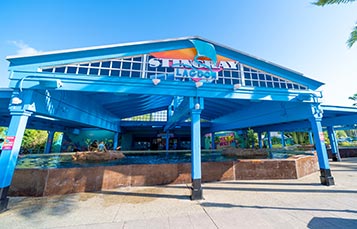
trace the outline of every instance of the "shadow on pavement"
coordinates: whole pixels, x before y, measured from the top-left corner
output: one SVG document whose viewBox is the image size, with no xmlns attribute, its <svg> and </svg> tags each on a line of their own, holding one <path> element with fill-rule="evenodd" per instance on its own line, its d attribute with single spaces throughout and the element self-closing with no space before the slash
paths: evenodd
<svg viewBox="0 0 357 229">
<path fill-rule="evenodd" d="M 286 183 L 288 182 L 283 183 L 279 183 L 275 181 L 273 182 L 263 182 L 245 181 L 228 181 L 230 182 L 224 181 L 219 181 L 219 183 L 226 184 L 233 184 L 250 185 L 274 185 L 291 186 L 320 186 L 320 187 L 324 186 L 319 183 Z"/>
<path fill-rule="evenodd" d="M 58 196 L 60 197 L 50 198 L 52 199 L 39 197 L 35 198 L 26 198 L 16 203 L 16 207 L 10 207 L 11 210 L 15 210 L 18 208 L 20 209 L 19 214 L 23 217 L 28 218 L 32 218 L 44 211 L 46 211 L 48 215 L 58 216 L 65 215 L 69 213 L 74 209 L 77 204 L 78 200 L 77 200 L 71 196 Z"/>
<path fill-rule="evenodd" d="M 190 200 L 190 196 L 186 195 L 165 194 L 153 193 L 147 193 L 131 192 L 113 191 L 101 191 L 99 192 L 95 192 L 97 193 L 111 195 L 131 196 L 139 197 L 156 198 L 166 198 L 175 199 Z"/>
<path fill-rule="evenodd" d="M 308 223 L 307 227 L 312 229 L 329 228 L 342 228 L 347 229 L 349 228 L 353 229 L 357 228 L 357 219 L 336 218 L 327 217 L 315 217 Z"/>
<path fill-rule="evenodd" d="M 338 212 L 351 213 L 356 214 L 357 212 L 356 210 L 351 210 L 347 209 L 343 210 L 333 209 L 329 209 L 309 208 L 299 208 L 293 207 L 295 208 L 284 207 L 264 206 L 260 206 L 256 205 L 254 206 L 244 205 L 240 205 L 225 203 L 218 203 L 208 202 L 204 202 L 199 204 L 203 207 L 208 207 L 227 208 L 242 208 L 261 209 L 266 209 L 283 210 L 302 211 L 311 211 L 330 212 Z"/>
<path fill-rule="evenodd" d="M 203 189 L 209 190 L 236 191 L 245 191 L 264 192 L 279 192 L 294 193 L 292 192 L 301 193 L 337 193 L 356 194 L 357 196 L 357 190 L 340 190 L 332 189 L 328 190 L 316 189 L 303 189 L 305 190 L 299 189 L 286 189 L 276 188 L 278 189 L 272 188 L 261 188 L 253 187 L 255 188 L 237 187 L 212 187 L 206 185 L 202 187 L 204 188 Z"/>
</svg>

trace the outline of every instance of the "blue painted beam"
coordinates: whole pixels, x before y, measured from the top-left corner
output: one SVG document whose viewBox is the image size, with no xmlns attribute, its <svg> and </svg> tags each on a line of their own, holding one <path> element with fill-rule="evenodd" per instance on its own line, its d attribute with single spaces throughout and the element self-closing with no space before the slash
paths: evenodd
<svg viewBox="0 0 357 229">
<path fill-rule="evenodd" d="M 10 87 L 22 89 L 45 89 L 39 82 L 46 79 L 54 79 L 62 81 L 62 87 L 55 89 L 60 90 L 98 92 L 118 93 L 129 94 L 163 95 L 168 96 L 183 96 L 209 98 L 226 98 L 251 100 L 274 101 L 292 101 L 297 100 L 297 97 L 302 94 L 315 94 L 309 99 L 313 102 L 313 98 L 318 96 L 316 92 L 308 91 L 301 91 L 281 89 L 271 88 L 264 88 L 244 87 L 234 90 L 232 85 L 222 85 L 205 83 L 200 88 L 196 88 L 195 82 L 167 81 L 161 81 L 161 83 L 155 86 L 151 80 L 147 79 L 120 77 L 108 77 L 82 76 L 67 74 L 57 74 L 42 72 L 34 72 L 14 71 L 10 80 Z"/>
<path fill-rule="evenodd" d="M 357 124 L 357 114 L 353 114 L 349 115 L 345 115 L 337 117 L 327 117 L 323 118 L 322 123 L 323 126 L 329 126 L 346 125 L 352 125 Z"/>
<path fill-rule="evenodd" d="M 113 150 L 117 150 L 118 146 L 119 148 L 118 144 L 119 136 L 119 132 L 115 132 L 114 134 L 113 145 Z"/>
<path fill-rule="evenodd" d="M 68 50 L 38 54 L 30 57 L 11 57 L 7 58 L 10 62 L 10 70 L 30 69 L 35 71 L 40 66 L 46 66 L 61 65 L 76 62 L 81 62 L 113 58 L 118 58 L 128 56 L 132 56 L 156 52 L 181 49 L 184 48 L 191 48 L 196 41 L 202 41 L 205 43 L 211 43 L 213 48 L 213 52 L 240 62 L 250 66 L 287 79 L 305 85 L 314 90 L 323 85 L 323 83 L 304 77 L 302 74 L 280 66 L 249 55 L 244 53 L 227 47 L 198 37 L 187 37 L 168 40 L 141 42 L 113 45 L 80 49 Z"/>
<path fill-rule="evenodd" d="M 62 122 L 58 121 L 54 122 L 50 120 L 40 119 L 42 118 L 36 118 L 32 116 L 28 120 L 26 128 L 28 129 L 32 129 L 50 131 L 63 132 L 68 131 L 68 128 L 74 124 L 71 121 L 70 123 Z M 10 125 L 9 124 L 5 125 L 6 126 Z"/>
<path fill-rule="evenodd" d="M 261 150 L 263 147 L 262 136 L 262 132 L 257 132 L 258 136 L 258 145 Z"/>
<path fill-rule="evenodd" d="M 0 99 L 7 99 L 11 98 L 12 92 L 13 94 L 13 89 L 5 88 L 0 88 Z"/>
<path fill-rule="evenodd" d="M 8 201 L 7 195 L 12 179 L 15 169 L 22 141 L 28 118 L 32 113 L 24 110 L 11 110 L 11 115 L 12 115 L 6 138 L 3 146 L 0 158 L 0 212 L 4 211 L 7 207 Z"/>
<path fill-rule="evenodd" d="M 281 133 L 281 141 L 282 147 L 285 147 L 285 135 L 283 130 Z"/>
<path fill-rule="evenodd" d="M 118 123 L 119 123 L 118 118 L 108 112 L 96 104 L 89 100 L 79 94 L 73 94 L 75 93 L 67 94 L 66 92 L 52 91 L 43 91 L 37 90 L 33 92 L 31 100 L 28 104 L 32 104 L 35 108 L 34 109 L 34 116 L 43 117 L 53 118 L 63 120 L 70 122 L 77 122 L 82 125 L 97 127 L 108 130 L 115 131 L 120 131 Z M 26 96 L 27 100 L 31 97 Z"/>
<path fill-rule="evenodd" d="M 128 121 L 124 120 L 120 122 L 120 126 L 123 127 L 130 127 L 137 126 L 139 127 L 144 126 L 142 127 L 149 126 L 157 126 L 164 127 L 166 123 L 167 122 L 159 121 Z"/>
<path fill-rule="evenodd" d="M 333 126 L 328 126 L 327 128 L 329 140 L 330 140 L 330 144 L 331 148 L 332 156 L 333 161 L 341 161 L 341 159 L 339 151 L 338 144 L 335 132 Z"/>
<path fill-rule="evenodd" d="M 217 131 L 237 129 L 247 128 L 251 127 L 268 125 L 294 121 L 306 119 L 311 113 L 311 109 L 309 104 L 305 103 L 282 103 L 279 102 L 275 103 L 252 103 L 251 106 L 245 108 L 236 112 L 231 113 L 216 119 L 212 121 L 212 126 L 211 131 Z"/>
<path fill-rule="evenodd" d="M 309 142 L 310 144 L 314 144 L 313 134 L 312 131 L 310 131 L 308 132 L 309 138 Z"/>
<path fill-rule="evenodd" d="M 353 125 L 351 125 L 339 126 L 333 129 L 338 130 L 348 130 L 357 129 L 357 124 Z"/>
<path fill-rule="evenodd" d="M 215 134 L 213 131 L 211 134 L 211 149 L 216 149 L 215 138 Z"/>
<path fill-rule="evenodd" d="M 321 105 L 321 107 L 324 111 L 328 111 L 330 112 L 334 111 L 340 113 L 344 112 L 351 113 L 357 113 L 357 108 L 355 107 L 349 107 L 337 106 L 325 105 Z"/>
<path fill-rule="evenodd" d="M 321 124 L 321 120 L 322 116 L 321 114 L 314 114 L 310 119 L 310 121 L 313 133 L 316 151 L 317 153 L 320 170 L 321 175 L 320 178 L 321 184 L 328 185 L 326 186 L 333 185 L 334 185 L 334 179 L 331 174 L 328 158 L 325 142 L 324 135 Z"/>
<path fill-rule="evenodd" d="M 6 58 L 10 61 L 10 70 L 21 69 L 28 69 L 37 70 L 39 63 L 43 66 L 63 65 L 75 62 L 82 62 L 115 58 L 119 58 L 128 56 L 132 56 L 155 52 L 173 50 L 193 47 L 193 45 L 186 37 L 181 39 L 163 40 L 159 42 L 137 42 L 122 44 L 102 46 L 79 49 L 65 50 L 54 52 L 42 53 L 28 57 L 10 57 Z"/>
<path fill-rule="evenodd" d="M 247 65 L 261 70 L 292 81 L 303 85 L 307 85 L 311 89 L 315 90 L 324 84 L 324 83 L 308 78 L 297 72 L 275 64 L 260 59 L 238 51 L 225 48 L 226 47 L 215 46 L 216 48 L 217 54 L 239 61 L 239 62 Z"/>
<path fill-rule="evenodd" d="M 202 194 L 201 179 L 202 179 L 201 172 L 201 133 L 200 118 L 201 108 L 203 107 L 203 103 L 197 101 L 193 104 L 199 104 L 199 106 L 190 106 L 191 110 L 191 158 L 192 164 L 191 168 L 192 182 L 192 190 L 191 199 L 194 200 L 198 200 L 203 198 Z"/>
<path fill-rule="evenodd" d="M 44 153 L 47 154 L 51 152 L 51 149 L 52 145 L 55 132 L 56 131 L 47 131 L 48 135 L 47 140 L 45 146 Z"/>
<path fill-rule="evenodd" d="M 285 131 L 308 132 L 311 128 L 309 121 L 305 119 L 300 121 L 286 123 L 282 123 L 270 125 L 267 125 L 259 127 L 255 127 L 255 130 L 264 131 L 270 130 L 273 131 Z M 347 129 L 351 129 L 356 128 L 352 125 L 355 125 L 357 121 L 357 116 L 355 115 L 343 115 L 345 116 L 335 117 L 323 117 L 322 122 L 322 126 L 336 125 L 341 126 L 339 125 L 343 126 L 338 128 Z"/>
<path fill-rule="evenodd" d="M 308 120 L 303 120 L 299 121 L 295 121 L 286 123 L 281 123 L 270 125 L 266 125 L 262 126 L 254 127 L 255 130 L 263 132 L 268 131 L 277 131 L 296 132 L 307 132 L 310 128 L 311 130 L 311 126 Z"/>
<path fill-rule="evenodd" d="M 166 131 L 172 128 L 173 128 L 181 122 L 182 122 L 188 118 L 190 114 L 189 99 L 188 97 L 185 97 L 178 107 L 176 107 L 174 111 L 173 116 L 171 116 L 167 122 L 167 123 L 164 128 L 164 131 Z"/>
<path fill-rule="evenodd" d="M 271 132 L 269 131 L 268 130 L 267 134 L 268 148 L 271 149 L 272 149 L 272 145 Z"/>
</svg>

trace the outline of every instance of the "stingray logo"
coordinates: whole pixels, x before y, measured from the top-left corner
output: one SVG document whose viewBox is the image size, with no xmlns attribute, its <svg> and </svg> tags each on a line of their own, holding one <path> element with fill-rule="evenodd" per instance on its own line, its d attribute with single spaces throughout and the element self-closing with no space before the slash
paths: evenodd
<svg viewBox="0 0 357 229">
<path fill-rule="evenodd" d="M 211 82 L 218 79 L 218 72 L 225 70 L 229 71 L 232 70 L 237 70 L 239 67 L 238 62 L 218 55 L 217 56 L 215 48 L 212 44 L 199 40 L 189 40 L 193 44 L 193 48 L 187 48 L 162 52 L 151 53 L 148 63 L 148 71 L 153 72 L 157 74 L 149 76 L 153 79 L 171 79 L 181 81 L 186 81 L 188 80 L 200 83 L 201 86 L 203 82 Z"/>
<path fill-rule="evenodd" d="M 201 81 L 210 82 L 217 79 L 218 76 L 217 71 L 221 69 L 216 67 L 217 59 L 215 48 L 212 44 L 205 42 L 197 40 L 190 40 L 195 47 L 197 53 L 190 65 L 182 63 L 179 66 L 178 64 L 171 66 L 175 68 L 175 77 L 190 78 L 192 81 L 197 82 Z M 207 61 L 208 58 L 211 61 Z M 213 69 L 213 68 L 217 70 L 215 71 Z"/>
</svg>

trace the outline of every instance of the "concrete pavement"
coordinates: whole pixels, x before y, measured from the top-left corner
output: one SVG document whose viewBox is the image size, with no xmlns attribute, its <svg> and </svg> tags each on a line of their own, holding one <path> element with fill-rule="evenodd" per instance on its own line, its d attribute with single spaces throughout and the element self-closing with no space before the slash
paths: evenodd
<svg viewBox="0 0 357 229">
<path fill-rule="evenodd" d="M 229 181 L 213 183 L 207 183 L 203 185 L 204 200 L 198 201 L 189 200 L 190 191 L 187 185 L 175 185 L 148 187 L 128 187 L 105 191 L 98 193 L 82 193 L 60 196 L 36 198 L 22 197 L 10 197 L 9 210 L 0 215 L 0 228 L 97 228 L 208 228 L 357 228 L 357 158 L 347 158 L 340 162 L 331 162 L 331 169 L 337 185 L 331 186 L 320 186 L 319 173 L 315 173 L 297 180 L 261 180 Z"/>
</svg>

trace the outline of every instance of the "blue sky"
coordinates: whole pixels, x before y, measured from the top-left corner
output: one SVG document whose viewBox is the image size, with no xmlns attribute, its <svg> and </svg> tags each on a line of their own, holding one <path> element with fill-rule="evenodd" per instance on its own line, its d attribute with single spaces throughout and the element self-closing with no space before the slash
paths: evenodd
<svg viewBox="0 0 357 229">
<path fill-rule="evenodd" d="M 302 73 L 306 76 L 327 84 L 319 89 L 323 91 L 325 104 L 348 106 L 352 105 L 352 101 L 347 98 L 357 92 L 357 45 L 348 50 L 345 43 L 353 26 L 357 20 L 357 3 L 341 5 L 318 7 L 311 4 L 312 0 L 223 0 L 219 1 L 201 0 L 192 1 L 188 0 L 154 0 L 150 1 L 142 0 L 96 0 L 1 0 L 0 8 L 0 86 L 5 88 L 8 84 L 8 77 L 6 55 L 29 54 L 39 52 L 137 41 L 162 39 L 197 35 L 297 71 Z"/>
</svg>

